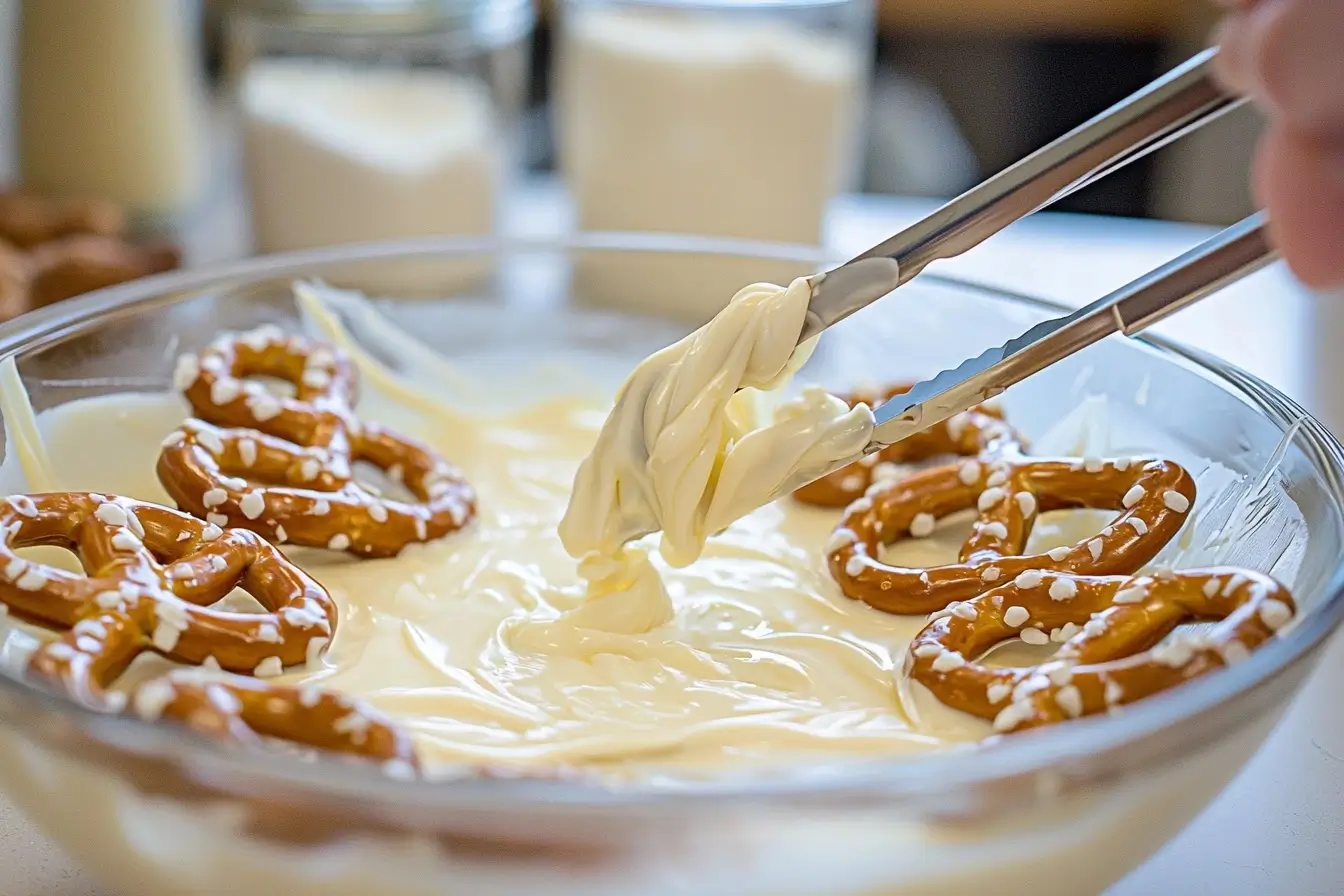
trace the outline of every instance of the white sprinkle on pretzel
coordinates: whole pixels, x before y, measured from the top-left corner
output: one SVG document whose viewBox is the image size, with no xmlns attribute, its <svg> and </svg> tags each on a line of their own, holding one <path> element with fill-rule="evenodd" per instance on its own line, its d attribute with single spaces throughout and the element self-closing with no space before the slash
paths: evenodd
<svg viewBox="0 0 1344 896">
<path fill-rule="evenodd" d="M 1044 579 L 1043 573 L 1039 570 L 1025 570 L 1015 578 L 1014 583 L 1019 589 L 1032 589 L 1041 585 Z"/>
<path fill-rule="evenodd" d="M 1147 588 L 1141 585 L 1136 585 L 1119 590 L 1113 599 L 1116 604 L 1134 604 L 1143 602 L 1148 596 Z"/>
<path fill-rule="evenodd" d="M 157 721 L 175 698 L 176 691 L 171 682 L 166 679 L 148 681 L 136 690 L 133 703 L 134 712 L 142 719 L 146 721 Z"/>
<path fill-rule="evenodd" d="M 919 513 L 914 516 L 910 525 L 910 535 L 917 538 L 924 538 L 932 535 L 936 527 L 936 519 L 933 515 L 926 513 Z"/>
<path fill-rule="evenodd" d="M 239 508 L 245 517 L 250 520 L 256 520 L 265 512 L 266 506 L 265 499 L 260 491 L 250 491 L 241 498 L 238 503 Z"/>
<path fill-rule="evenodd" d="M 1083 702 L 1079 689 L 1072 684 L 1059 688 L 1055 695 L 1055 701 L 1064 712 L 1071 718 L 1079 718 L 1083 713 Z"/>
<path fill-rule="evenodd" d="M 32 519 L 36 518 L 38 514 L 37 508 L 32 498 L 26 495 L 14 495 L 7 498 L 6 502 L 21 516 Z"/>
<path fill-rule="evenodd" d="M 1263 601 L 1259 613 L 1260 618 L 1271 631 L 1277 631 L 1289 622 L 1293 615 L 1291 607 L 1282 601 L 1270 598 Z"/>
<path fill-rule="evenodd" d="M 1006 493 L 1003 488 L 995 486 L 985 489 L 980 495 L 977 501 L 977 508 L 982 512 L 989 510 L 1004 500 Z"/>
<path fill-rule="evenodd" d="M 192 437 L 214 456 L 222 455 L 224 451 L 224 447 L 222 439 L 214 432 L 208 429 L 198 428 L 194 428 L 191 433 Z"/>
<path fill-rule="evenodd" d="M 192 386 L 199 377 L 201 370 L 197 357 L 191 354 L 184 354 L 178 358 L 173 374 L 173 386 L 178 391 L 184 391 Z"/>
<path fill-rule="evenodd" d="M 1052 600 L 1060 601 L 1072 599 L 1077 593 L 1077 584 L 1071 579 L 1061 577 L 1055 579 L 1049 587 L 1048 594 Z"/>
<path fill-rule="evenodd" d="M 271 656 L 262 660 L 256 667 L 253 674 L 258 678 L 269 678 L 281 676 L 284 670 L 282 660 L 277 656 Z"/>
<path fill-rule="evenodd" d="M 961 654 L 950 651 L 944 651 L 932 661 L 932 667 L 933 671 L 938 672 L 947 672 L 966 665 L 966 660 Z"/>
<path fill-rule="evenodd" d="M 1080 630 L 1079 626 L 1072 622 L 1066 622 L 1065 624 L 1054 629 L 1049 633 L 1049 639 L 1051 642 L 1064 643 L 1077 634 Z"/>
<path fill-rule="evenodd" d="M 1190 506 L 1190 500 L 1178 492 L 1171 490 L 1163 491 L 1163 502 L 1166 507 L 1176 513 L 1184 513 L 1188 511 Z"/>
<path fill-rule="evenodd" d="M 842 527 L 835 530 L 832 535 L 826 547 L 826 553 L 831 553 L 844 547 L 852 545 L 856 542 L 857 537 L 853 531 Z"/>
<path fill-rule="evenodd" d="M 124 551 L 138 551 L 142 546 L 142 542 L 128 529 L 120 529 L 112 535 L 111 543 L 114 548 Z"/>
</svg>

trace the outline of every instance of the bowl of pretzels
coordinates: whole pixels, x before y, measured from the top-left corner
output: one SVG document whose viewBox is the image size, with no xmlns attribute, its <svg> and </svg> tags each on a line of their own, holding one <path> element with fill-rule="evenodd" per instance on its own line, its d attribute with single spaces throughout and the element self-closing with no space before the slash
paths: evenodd
<svg viewBox="0 0 1344 896">
<path fill-rule="evenodd" d="M 643 675 L 689 716 L 722 696 L 706 685 L 793 655 L 798 663 L 753 683 L 731 713 L 669 747 L 678 717 L 641 718 L 629 755 L 576 736 L 551 753 L 551 741 L 599 710 L 595 687 L 573 687 L 559 705 L 520 685 L 561 649 L 537 633 L 512 680 L 488 674 L 503 636 L 485 637 L 471 656 L 438 645 L 414 619 L 472 631 L 500 602 L 497 573 L 545 595 L 545 585 L 509 570 L 556 523 L 499 510 L 504 487 L 554 500 L 548 441 L 515 426 L 491 429 L 495 444 L 463 449 L 469 418 L 541 407 L 585 377 L 612 391 L 635 362 L 687 332 L 680 322 L 593 309 L 570 277 L 571 264 L 652 252 L 674 262 L 707 247 L 662 236 L 580 235 L 558 241 L 438 240 L 320 250 L 150 276 L 38 308 L 0 326 L 0 487 L 0 790 L 55 841 L 118 892 L 352 894 L 534 893 L 746 895 L 1099 892 L 1158 849 L 1217 794 L 1266 738 L 1344 613 L 1344 447 L 1289 398 L 1223 361 L 1159 340 L 1106 340 L 975 408 L 780 499 L 751 526 L 720 533 L 743 565 L 709 558 L 713 587 L 805 590 L 777 612 L 744 599 L 704 624 L 705 637 L 736 627 L 786 648 L 728 651 L 669 632 L 694 629 L 681 571 L 661 567 L 670 612 L 633 651 L 627 630 L 590 634 L 564 676 Z M 999 344 L 1059 310 L 1033 299 L 925 274 L 888 300 L 832 328 L 794 384 L 874 407 L 979 345 Z M 400 680 L 393 649 L 415 654 L 415 676 L 442 676 L 463 697 L 428 721 L 416 715 L 422 678 Z M 435 433 L 415 422 L 462 375 L 489 384 Z M 802 249 L 726 241 L 714 251 L 749 262 L 818 264 Z M 840 685 L 826 714 L 807 652 L 824 642 Z M 345 660 L 382 677 L 376 701 L 342 685 Z M 424 279 L 460 261 L 498 272 L 488 283 Z M 462 593 L 433 592 L 431 562 L 464 567 Z M 546 598 L 511 609 L 507 630 L 534 625 Z M 341 285 L 396 284 L 396 298 L 356 297 Z M 477 753 L 442 747 L 470 726 Z M 503 479 L 485 469 L 491 454 L 511 458 Z M 366 597 L 401 576 L 385 607 Z"/>
</svg>

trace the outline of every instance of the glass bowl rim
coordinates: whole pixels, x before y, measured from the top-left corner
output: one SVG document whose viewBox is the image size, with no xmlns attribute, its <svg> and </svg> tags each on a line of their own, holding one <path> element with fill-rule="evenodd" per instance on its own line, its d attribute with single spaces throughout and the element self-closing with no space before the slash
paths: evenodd
<svg viewBox="0 0 1344 896">
<path fill-rule="evenodd" d="M 197 767 L 210 762 L 213 776 L 229 774 L 251 782 L 273 782 L 316 792 L 317 796 L 386 802 L 402 808 L 497 810 L 552 807 L 559 809 L 690 808 L 755 803 L 912 798 L 1042 773 L 1068 762 L 1088 759 L 1175 728 L 1184 720 L 1222 708 L 1308 659 L 1344 619 L 1344 556 L 1331 573 L 1318 608 L 1245 662 L 1136 703 L 1119 717 L 1092 717 L 972 749 L 953 749 L 914 757 L 858 760 L 818 778 L 790 766 L 757 776 L 737 773 L 669 788 L 653 783 L 606 785 L 583 778 L 484 777 L 472 774 L 411 782 L 396 780 L 358 763 L 314 762 L 266 754 L 131 716 L 101 714 L 8 675 L 0 675 L 0 693 L 52 712 L 116 749 L 116 745 L 149 740 L 155 753 Z M 0 325 L 0 360 L 49 344 L 116 312 L 139 314 L 176 303 L 193 290 L 291 276 L 312 275 L 315 266 L 437 257 L 583 251 L 703 254 L 819 265 L 841 261 L 818 247 L 657 233 L 586 232 L 554 237 L 436 237 L 344 245 L 249 258 L 164 273 L 104 289 L 32 312 Z M 1296 402 L 1258 378 L 1217 357 L 1158 336 L 1145 335 L 1135 340 L 1160 353 L 1182 359 L 1215 378 L 1220 387 L 1246 398 L 1282 432 L 1297 419 L 1312 463 L 1325 478 L 1338 508 L 1344 506 L 1344 446 Z M 919 281 L 1053 313 L 1074 310 L 1061 303 L 956 277 L 924 272 Z"/>
</svg>

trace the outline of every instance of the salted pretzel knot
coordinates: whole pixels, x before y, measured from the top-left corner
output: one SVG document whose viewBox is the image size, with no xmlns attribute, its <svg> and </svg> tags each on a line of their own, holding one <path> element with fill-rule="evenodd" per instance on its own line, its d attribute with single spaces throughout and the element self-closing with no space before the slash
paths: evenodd
<svg viewBox="0 0 1344 896">
<path fill-rule="evenodd" d="M 220 526 L 231 525 L 260 533 L 273 542 L 342 550 L 363 557 L 393 557 L 408 544 L 440 538 L 465 526 L 475 513 L 476 494 L 463 475 L 424 444 L 357 418 L 352 408 L 357 382 L 354 366 L 341 352 L 265 326 L 246 335 L 221 337 L 197 358 L 188 354 L 180 360 L 175 380 L 199 419 L 189 420 L 165 440 L 156 469 L 161 483 L 181 508 Z M 416 499 L 411 502 L 392 500 L 354 478 L 353 463 L 368 462 L 405 487 Z M 293 398 L 277 397 L 246 377 L 269 376 L 290 382 L 297 392 Z"/>
<path fill-rule="evenodd" d="M 1025 438 L 1003 420 L 1001 411 L 990 405 L 981 405 L 951 417 L 923 431 L 910 436 L 795 491 L 793 497 L 806 504 L 840 508 L 863 496 L 872 485 L 900 478 L 902 473 L 898 465 L 918 462 L 946 455 L 977 457 L 986 461 L 1002 455 L 1021 452 L 1025 445 Z M 862 402 L 875 409 L 894 396 L 907 392 L 912 384 L 900 384 L 889 389 L 883 394 L 855 392 L 843 397 L 852 407 Z"/>
<path fill-rule="evenodd" d="M 1247 657 L 1292 618 L 1295 604 L 1286 589 L 1267 576 L 1241 569 L 1211 568 L 1133 577 L 1084 577 L 1032 570 L 1020 573 L 1013 582 L 942 610 L 911 642 L 907 659 L 909 673 L 948 706 L 991 720 L 998 732 L 1012 732 L 1113 710 Z M 1051 660 L 1035 667 L 989 667 L 974 660 L 998 643 L 1017 637 L 1029 643 L 1063 642 Z M 1193 635 L 1171 634 L 1181 622 L 1219 620 L 1207 633 Z"/>
<path fill-rule="evenodd" d="M 53 493 L 6 498 L 0 507 L 0 603 L 17 617 L 65 632 L 33 652 L 26 673 L 86 705 L 105 710 L 121 709 L 122 695 L 106 690 L 141 652 L 153 651 L 179 662 L 263 677 L 282 674 L 284 668 L 313 660 L 331 640 L 338 614 L 325 589 L 254 532 L 217 527 L 176 510 L 127 498 L 84 493 Z M 206 682 L 186 679 L 179 674 L 144 682 L 132 694 L 131 705 L 144 719 L 173 718 L 197 729 L 245 739 L 267 736 L 384 761 L 415 762 L 408 738 L 368 708 L 333 694 L 237 678 Z M 21 558 L 15 551 L 40 545 L 57 546 L 77 553 L 84 575 Z M 212 607 L 237 587 L 254 596 L 266 613 L 229 612 Z"/>
<path fill-rule="evenodd" d="M 999 459 L 986 463 L 976 459 L 922 471 L 904 479 L 883 484 L 849 506 L 826 549 L 830 572 L 845 594 L 886 612 L 901 614 L 929 613 L 983 592 L 1028 570 L 1054 570 L 1080 575 L 1131 575 L 1147 564 L 1180 529 L 1195 497 L 1195 483 L 1186 470 L 1171 461 L 1122 459 L 1030 460 Z M 958 563 L 927 569 L 900 568 L 878 561 L 880 546 L 907 537 L 925 537 L 933 532 L 937 519 L 970 508 L 979 511 L 970 535 L 961 549 Z M 1022 554 L 1038 513 L 1070 507 L 1120 511 L 1118 517 L 1098 535 L 1077 544 L 1034 555 Z"/>
</svg>

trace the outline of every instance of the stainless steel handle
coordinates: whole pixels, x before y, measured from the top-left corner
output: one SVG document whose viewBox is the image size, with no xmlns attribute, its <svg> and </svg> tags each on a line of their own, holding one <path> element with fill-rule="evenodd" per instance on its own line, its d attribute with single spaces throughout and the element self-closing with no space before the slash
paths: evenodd
<svg viewBox="0 0 1344 896">
<path fill-rule="evenodd" d="M 806 339 L 854 313 L 917 275 L 930 262 L 961 254 L 1017 220 L 1208 123 L 1243 104 L 1243 98 L 1227 94 L 1212 77 L 1212 63 L 1218 50 L 1212 49 L 1198 55 L 1106 111 L 953 200 L 928 217 L 836 269 L 813 278 L 813 294 L 801 338 Z"/>
<path fill-rule="evenodd" d="M 1111 304 L 1121 333 L 1132 336 L 1231 283 L 1269 264 L 1278 257 L 1268 238 L 1266 215 L 1262 212 L 1251 216 L 1177 258 L 1127 285 L 1099 304 Z"/>
<path fill-rule="evenodd" d="M 1131 336 L 1230 283 L 1271 263 L 1278 257 L 1268 239 L 1265 215 L 1258 213 L 1225 230 L 1186 253 L 1104 297 L 1064 317 L 1038 324 L 1022 335 L 919 384 L 881 406 L 875 414 L 877 426 L 869 450 L 878 450 L 1000 393 L 1012 385 L 1070 355 L 1117 332 Z"/>
</svg>

